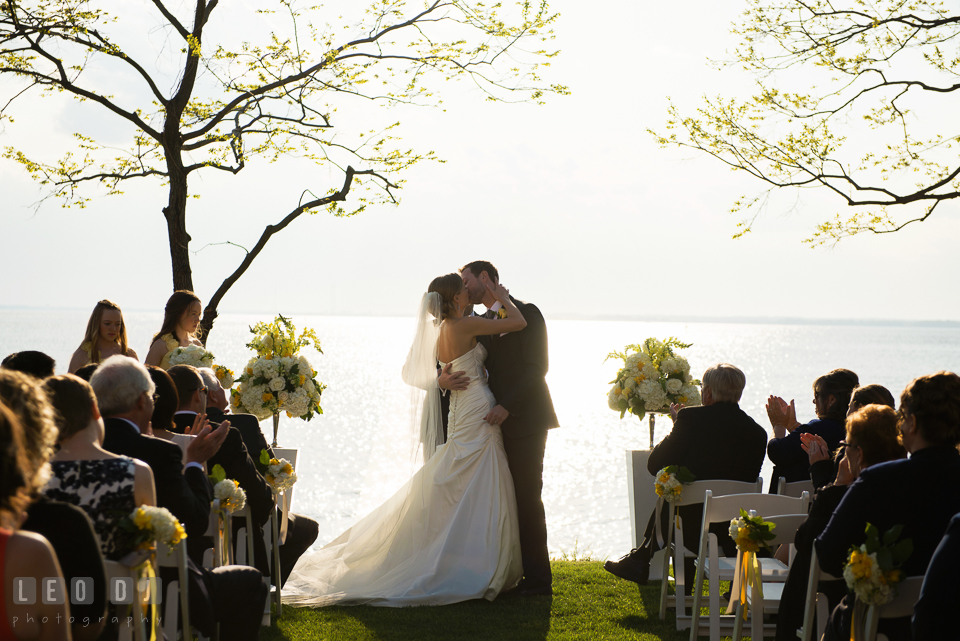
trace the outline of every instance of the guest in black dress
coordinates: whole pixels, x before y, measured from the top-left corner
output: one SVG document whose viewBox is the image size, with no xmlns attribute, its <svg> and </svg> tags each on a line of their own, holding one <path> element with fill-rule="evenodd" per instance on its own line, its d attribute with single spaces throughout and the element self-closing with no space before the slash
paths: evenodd
<svg viewBox="0 0 960 641">
<path fill-rule="evenodd" d="M 858 377 L 854 372 L 844 369 L 836 369 L 815 380 L 813 387 L 817 418 L 804 425 L 797 420 L 795 404 L 792 399 L 788 405 L 781 397 L 770 396 L 766 407 L 774 434 L 767 447 L 767 455 L 774 464 L 770 492 L 776 493 L 780 477 L 784 477 L 787 482 L 808 481 L 810 474 L 808 457 L 802 446 L 801 434 L 808 433 L 818 435 L 824 438 L 831 452 L 835 451 L 844 436 L 844 423 L 852 391 L 859 385 Z"/>
<path fill-rule="evenodd" d="M 893 408 L 882 405 L 867 405 L 858 409 L 847 418 L 846 435 L 844 455 L 839 462 L 839 473 L 834 483 L 818 491 L 807 519 L 798 529 L 795 539 L 796 552 L 781 598 L 777 621 L 777 641 L 795 641 L 796 631 L 802 624 L 804 605 L 814 539 L 821 533 L 852 482 L 858 478 L 861 471 L 875 464 L 906 458 L 906 451 L 898 441 L 897 414 Z M 845 582 L 823 582 L 820 591 L 826 594 L 832 607 L 836 606 L 847 592 Z"/>
<path fill-rule="evenodd" d="M 960 511 L 960 451 L 956 448 L 960 441 L 960 376 L 945 371 L 912 380 L 901 396 L 899 427 L 903 444 L 911 458 L 871 466 L 852 484 L 815 544 L 822 568 L 830 574 L 841 575 L 851 547 L 864 543 L 866 523 L 871 523 L 883 533 L 898 524 L 904 526 L 901 537 L 913 540 L 913 552 L 902 567 L 905 576 L 922 576 L 952 517 Z M 852 602 L 848 596 L 832 615 L 828 631 L 836 638 L 849 638 L 850 624 L 849 607 Z M 892 641 L 910 638 L 910 620 L 905 619 L 883 619 L 880 630 Z"/>
</svg>

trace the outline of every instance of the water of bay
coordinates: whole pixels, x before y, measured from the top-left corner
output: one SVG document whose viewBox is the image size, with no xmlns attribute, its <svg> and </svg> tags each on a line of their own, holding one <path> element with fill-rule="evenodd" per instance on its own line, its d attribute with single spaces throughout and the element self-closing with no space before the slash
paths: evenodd
<svg viewBox="0 0 960 641">
<path fill-rule="evenodd" d="M 606 407 L 606 394 L 618 368 L 616 361 L 603 362 L 607 353 L 646 338 L 676 336 L 694 345 L 685 353 L 696 377 L 713 362 L 731 362 L 745 371 L 748 381 L 740 406 L 766 428 L 764 404 L 769 393 L 796 399 L 800 421 L 813 418 L 812 381 L 836 366 L 855 370 L 863 383 L 880 383 L 897 395 L 913 377 L 943 369 L 960 370 L 960 330 L 950 327 L 548 320 L 551 365 L 548 379 L 561 427 L 550 432 L 545 461 L 543 498 L 547 513 L 550 551 L 553 556 L 576 549 L 598 557 L 617 556 L 631 547 L 624 451 L 648 447 L 647 420 L 623 419 Z M 308 349 L 307 356 L 327 386 L 322 403 L 325 414 L 310 422 L 281 418 L 280 445 L 301 448 L 295 509 L 320 521 L 318 545 L 329 541 L 398 489 L 411 473 L 412 440 L 409 416 L 410 393 L 398 376 L 413 334 L 413 318 L 305 316 L 294 318 L 295 324 L 314 328 L 322 341 L 323 355 Z M 54 356 L 62 373 L 82 337 L 88 310 L 0 310 L 0 355 L 35 348 Z M 223 314 L 207 345 L 221 363 L 239 372 L 250 356 L 248 327 L 270 315 Z M 162 316 L 154 313 L 126 313 L 132 347 L 143 357 Z M 671 428 L 669 418 L 657 420 L 657 441 Z M 762 472 L 767 480 L 772 468 L 767 461 Z"/>
</svg>

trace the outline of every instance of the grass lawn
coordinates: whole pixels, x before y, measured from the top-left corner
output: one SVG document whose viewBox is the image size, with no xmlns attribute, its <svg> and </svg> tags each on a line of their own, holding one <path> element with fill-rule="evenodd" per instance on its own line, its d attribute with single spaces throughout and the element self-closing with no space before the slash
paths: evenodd
<svg viewBox="0 0 960 641">
<path fill-rule="evenodd" d="M 639 590 L 635 584 L 616 578 L 604 571 L 599 561 L 553 561 L 554 597 L 525 597 L 505 595 L 492 602 L 480 600 L 439 607 L 388 608 L 359 606 L 316 609 L 284 607 L 282 617 L 272 628 L 263 628 L 260 635 L 261 641 L 364 640 L 494 640 L 498 639 L 521 640 L 658 640 L 681 641 L 689 638 L 689 632 L 676 632 L 673 611 L 668 611 L 667 620 L 662 622 L 658 618 L 660 582 L 652 582 Z"/>
</svg>

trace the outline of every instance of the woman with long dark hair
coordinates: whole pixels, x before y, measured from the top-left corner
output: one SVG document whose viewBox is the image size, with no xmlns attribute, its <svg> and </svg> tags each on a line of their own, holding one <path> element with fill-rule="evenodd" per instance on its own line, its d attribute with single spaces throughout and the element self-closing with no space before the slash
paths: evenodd
<svg viewBox="0 0 960 641">
<path fill-rule="evenodd" d="M 166 303 L 163 323 L 159 332 L 155 335 L 144 363 L 148 365 L 158 366 L 166 370 L 171 366 L 169 361 L 171 353 L 179 347 L 186 347 L 192 345 L 202 346 L 199 336 L 199 329 L 201 314 L 201 301 L 192 291 L 184 290 L 178 290 L 173 293 Z"/>
</svg>

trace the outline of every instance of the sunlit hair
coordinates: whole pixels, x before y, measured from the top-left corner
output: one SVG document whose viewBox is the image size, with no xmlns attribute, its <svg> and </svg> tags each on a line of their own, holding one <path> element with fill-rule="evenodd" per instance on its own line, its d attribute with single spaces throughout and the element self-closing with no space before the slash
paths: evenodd
<svg viewBox="0 0 960 641">
<path fill-rule="evenodd" d="M 91 363 L 99 363 L 101 359 L 98 344 L 102 319 L 105 310 L 113 310 L 119 312 L 121 319 L 120 328 L 116 342 L 120 347 L 120 354 L 126 355 L 128 341 L 126 325 L 120 307 L 111 301 L 105 299 L 98 302 L 95 306 L 88 321 L 83 342 L 89 343 L 91 347 L 90 360 Z"/>
<path fill-rule="evenodd" d="M 164 319 L 160 331 L 151 339 L 151 344 L 159 339 L 164 335 L 170 334 L 175 338 L 179 338 L 176 331 L 182 318 L 191 305 L 195 303 L 200 304 L 201 302 L 198 296 L 191 291 L 187 290 L 177 290 L 171 295 L 166 304 L 164 312 Z M 197 338 L 202 335 L 202 327 L 198 327 L 196 334 Z"/>
<path fill-rule="evenodd" d="M 852 393 L 849 404 L 851 405 L 855 403 L 859 406 L 864 406 L 872 404 L 884 405 L 895 409 L 895 400 L 891 392 L 883 386 L 878 384 L 871 384 L 869 385 L 857 387 Z"/>
<path fill-rule="evenodd" d="M 47 398 L 40 381 L 24 373 L 4 369 L 0 369 L 0 400 L 14 413 L 23 429 L 23 444 L 28 466 L 26 473 L 27 490 L 31 494 L 43 487 L 49 477 L 50 471 L 48 461 L 52 457 L 57 439 L 57 432 L 54 411 Z"/>
<path fill-rule="evenodd" d="M 174 428 L 174 415 L 179 408 L 179 396 L 173 380 L 167 372 L 161 368 L 147 365 L 147 369 L 155 387 L 156 398 L 151 422 L 153 429 L 161 429 L 172 432 Z"/>
<path fill-rule="evenodd" d="M 479 279 L 482 272 L 486 271 L 493 282 L 498 284 L 499 280 L 498 272 L 492 263 L 480 260 L 482 261 L 473 261 L 463 266 L 460 270 L 461 274 L 464 270 L 469 269 L 474 276 Z"/>
<path fill-rule="evenodd" d="M 431 282 L 428 288 L 428 292 L 436 292 L 440 294 L 442 301 L 442 319 L 448 318 L 453 312 L 455 303 L 453 298 L 463 289 L 463 281 L 460 275 L 456 273 L 451 273 L 436 278 Z"/>
<path fill-rule="evenodd" d="M 713 400 L 720 402 L 739 402 L 745 385 L 745 375 L 739 368 L 727 363 L 721 363 L 710 367 L 705 371 L 702 381 L 703 385 L 710 388 Z"/>
<path fill-rule="evenodd" d="M 26 506 L 25 496 L 30 492 L 29 476 L 31 467 L 25 451 L 23 428 L 13 412 L 0 401 L 0 525 L 13 529 L 19 525 L 18 515 Z"/>
<path fill-rule="evenodd" d="M 960 441 L 960 376 L 951 372 L 941 371 L 935 374 L 919 377 L 910 382 L 901 395 L 901 412 L 905 411 L 915 417 L 918 431 L 925 441 L 932 445 L 947 446 L 956 446 Z"/>
<path fill-rule="evenodd" d="M 867 404 L 846 418 L 846 441 L 862 449 L 863 463 L 864 467 L 892 460 L 906 458 L 907 452 L 899 441 L 898 419 L 896 411 L 890 406 L 878 404 Z"/>
<path fill-rule="evenodd" d="M 58 444 L 87 428 L 94 416 L 93 409 L 97 401 L 92 388 L 88 382 L 74 375 L 67 374 L 48 378 L 43 382 L 43 387 L 56 414 L 55 419 L 59 434 Z"/>
<path fill-rule="evenodd" d="M 179 397 L 181 407 L 186 406 L 195 392 L 205 386 L 198 370 L 194 366 L 183 364 L 179 364 L 167 370 L 167 373 L 176 387 L 177 393 Z"/>
<path fill-rule="evenodd" d="M 97 399 L 100 413 L 105 418 L 127 413 L 136 407 L 139 397 L 145 392 L 152 395 L 156 389 L 145 366 L 137 361 L 120 355 L 114 355 L 104 361 L 92 375 L 90 382 Z"/>
<path fill-rule="evenodd" d="M 835 400 L 826 410 L 823 415 L 817 415 L 820 419 L 828 418 L 842 422 L 846 421 L 846 415 L 849 405 L 852 392 L 859 384 L 858 376 L 849 369 L 836 369 L 816 379 L 813 385 L 814 395 L 834 396 Z"/>
</svg>

